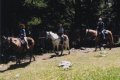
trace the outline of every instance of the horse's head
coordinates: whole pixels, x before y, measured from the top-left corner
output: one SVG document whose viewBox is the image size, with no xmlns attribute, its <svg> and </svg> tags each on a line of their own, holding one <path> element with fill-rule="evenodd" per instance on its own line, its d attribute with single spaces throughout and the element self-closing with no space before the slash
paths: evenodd
<svg viewBox="0 0 120 80">
<path fill-rule="evenodd" d="M 1 40 L 2 38 L 2 44 L 4 48 L 6 47 L 7 49 L 10 45 L 10 41 L 11 41 L 10 37 L 2 36 Z"/>
<path fill-rule="evenodd" d="M 51 34 L 50 35 L 50 31 L 47 31 L 46 33 L 46 37 L 49 38 L 50 38 Z"/>
<path fill-rule="evenodd" d="M 6 40 L 8 38 L 6 36 L 2 36 L 2 40 Z"/>
<path fill-rule="evenodd" d="M 46 31 L 47 37 L 48 38 L 49 38 L 53 40 L 60 38 L 59 37 L 57 34 L 52 32 L 53 31 L 48 31 L 47 33 Z"/>
<path fill-rule="evenodd" d="M 2 36 L 2 42 L 9 42 L 10 40 L 8 37 L 4 36 Z"/>
</svg>

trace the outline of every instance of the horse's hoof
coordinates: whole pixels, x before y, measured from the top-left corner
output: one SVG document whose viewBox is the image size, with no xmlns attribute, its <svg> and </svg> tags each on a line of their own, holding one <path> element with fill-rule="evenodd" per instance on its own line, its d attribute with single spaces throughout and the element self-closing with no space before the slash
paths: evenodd
<svg viewBox="0 0 120 80">
<path fill-rule="evenodd" d="M 34 61 L 36 61 L 35 58 Z"/>
<path fill-rule="evenodd" d="M 58 56 L 60 54 L 58 53 L 54 53 Z"/>
<path fill-rule="evenodd" d="M 71 52 L 67 53 L 70 54 L 70 53 Z"/>
<path fill-rule="evenodd" d="M 36 61 L 35 56 L 33 56 L 33 61 Z"/>
<path fill-rule="evenodd" d="M 33 61 L 36 61 L 34 58 Z"/>
<path fill-rule="evenodd" d="M 16 62 L 16 65 L 18 65 L 22 62 Z"/>
<path fill-rule="evenodd" d="M 62 56 L 62 54 L 59 55 Z"/>
</svg>

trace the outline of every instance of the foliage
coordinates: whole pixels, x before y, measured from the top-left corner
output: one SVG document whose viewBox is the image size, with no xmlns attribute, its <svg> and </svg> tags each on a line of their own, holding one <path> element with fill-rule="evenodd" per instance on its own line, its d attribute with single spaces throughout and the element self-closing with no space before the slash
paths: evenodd
<svg viewBox="0 0 120 80">
<path fill-rule="evenodd" d="M 41 19 L 40 18 L 32 17 L 33 18 L 29 21 L 28 22 L 27 24 L 31 26 L 34 25 L 39 25 L 41 23 Z"/>
<path fill-rule="evenodd" d="M 10 25 L 15 29 L 16 25 L 23 20 L 26 25 L 28 23 L 32 25 L 38 24 L 37 20 L 33 21 L 34 17 L 40 19 L 40 24 L 45 27 L 48 28 L 50 27 L 48 26 L 52 26 L 53 29 L 55 29 L 59 21 L 62 21 L 68 28 L 72 30 L 81 29 L 82 24 L 83 24 L 90 27 L 88 28 L 96 28 L 96 24 L 99 17 L 103 17 L 106 24 L 106 25 L 110 26 L 112 22 L 112 26 L 114 26 L 114 30 L 119 29 L 118 27 L 120 26 L 119 21 L 120 23 L 120 11 L 119 4 L 120 6 L 119 0 L 14 0 L 7 2 L 9 1 L 5 0 L 2 2 L 5 4 L 1 5 L 5 8 L 4 10 L 4 14 L 5 12 L 3 19 L 4 17 L 4 22 L 3 26 L 5 26 L 3 31 L 8 29 L 4 29 L 9 27 L 6 26 Z M 30 19 L 30 18 L 32 18 L 31 22 Z M 14 31 L 15 30 L 10 30 L 10 31 Z M 10 20 L 13 19 L 13 21 Z M 112 28 L 111 30 L 113 30 Z M 12 33 L 14 32 L 10 32 Z M 8 14 L 10 15 L 7 15 Z M 6 16 L 8 17 L 5 17 Z"/>
<path fill-rule="evenodd" d="M 25 0 L 24 5 L 30 6 L 33 7 L 37 7 L 39 8 L 43 7 L 47 7 L 46 2 L 45 4 L 44 0 Z"/>
</svg>

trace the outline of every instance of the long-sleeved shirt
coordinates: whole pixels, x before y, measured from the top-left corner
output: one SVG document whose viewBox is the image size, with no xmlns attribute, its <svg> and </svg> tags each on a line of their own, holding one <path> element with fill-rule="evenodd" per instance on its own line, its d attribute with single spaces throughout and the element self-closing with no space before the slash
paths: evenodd
<svg viewBox="0 0 120 80">
<path fill-rule="evenodd" d="M 26 37 L 26 30 L 25 29 L 21 29 L 20 32 L 20 38 L 22 38 Z"/>
<path fill-rule="evenodd" d="M 64 31 L 63 26 L 62 28 L 61 26 L 58 30 L 58 33 L 62 33 L 63 35 Z"/>
<path fill-rule="evenodd" d="M 104 28 L 105 30 L 105 27 L 104 22 L 100 21 L 101 22 L 98 22 L 97 26 L 97 30 L 101 32 Z"/>
</svg>

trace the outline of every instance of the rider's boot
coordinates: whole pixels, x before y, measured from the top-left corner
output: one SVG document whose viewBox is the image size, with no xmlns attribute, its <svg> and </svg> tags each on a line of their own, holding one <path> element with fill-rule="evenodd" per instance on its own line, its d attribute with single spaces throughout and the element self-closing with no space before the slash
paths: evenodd
<svg viewBox="0 0 120 80">
<path fill-rule="evenodd" d="M 29 46 L 27 40 L 26 43 L 26 49 L 29 49 Z"/>
<path fill-rule="evenodd" d="M 105 34 L 103 32 L 103 38 L 105 41 Z"/>
<path fill-rule="evenodd" d="M 61 37 L 61 44 L 63 44 L 63 37 Z"/>
<path fill-rule="evenodd" d="M 27 42 L 27 37 L 24 37 L 24 39 L 26 43 L 26 48 L 29 49 L 28 40 Z"/>
</svg>

